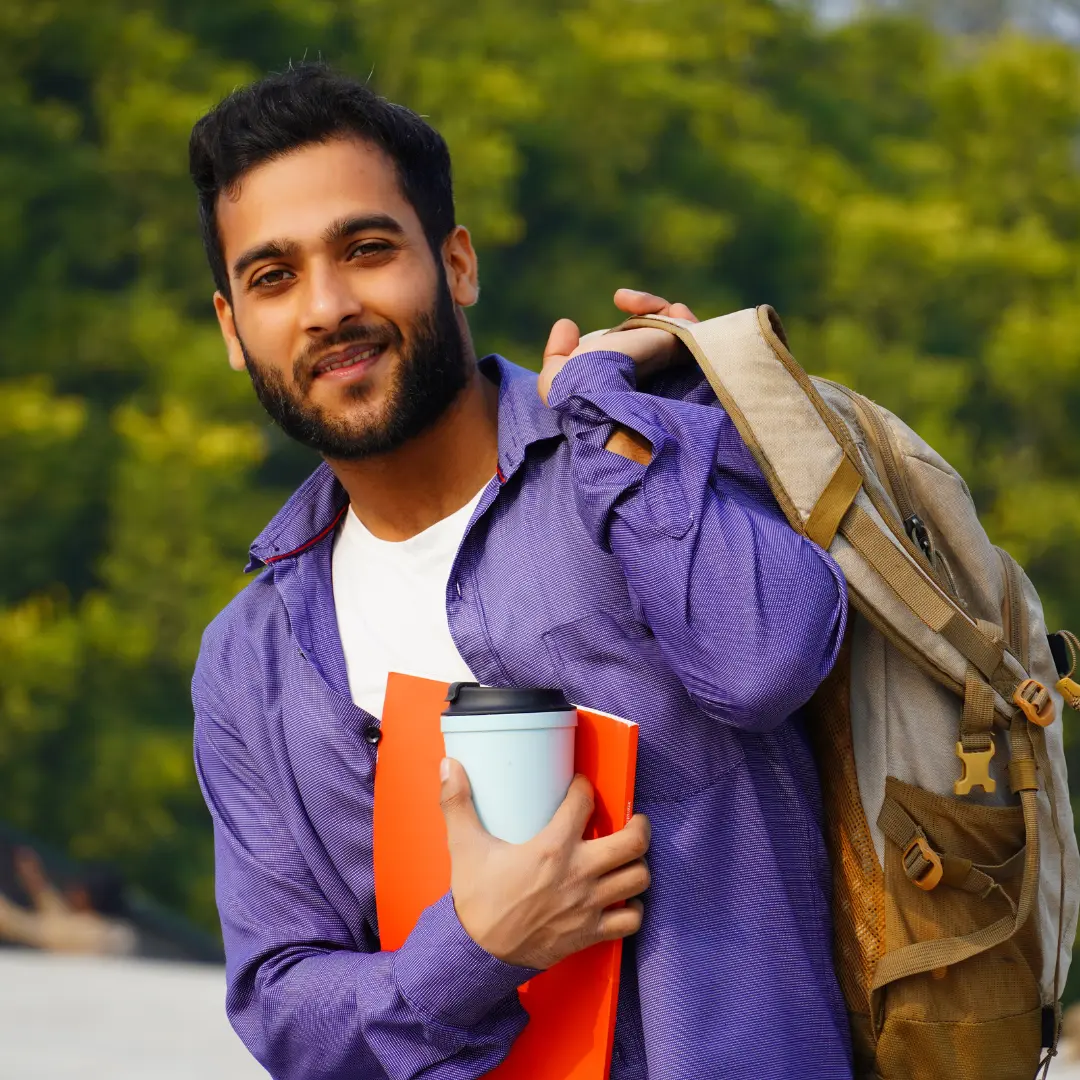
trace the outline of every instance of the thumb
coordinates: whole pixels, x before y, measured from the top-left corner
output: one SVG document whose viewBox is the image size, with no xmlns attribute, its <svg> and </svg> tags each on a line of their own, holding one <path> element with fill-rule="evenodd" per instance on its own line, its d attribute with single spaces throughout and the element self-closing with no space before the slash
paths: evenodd
<svg viewBox="0 0 1080 1080">
<path fill-rule="evenodd" d="M 557 321 L 552 328 L 543 354 L 545 363 L 554 358 L 564 358 L 569 356 L 577 346 L 580 340 L 580 328 L 570 319 L 564 318 Z"/>
<path fill-rule="evenodd" d="M 472 797 L 470 784 L 466 773 L 460 762 L 450 758 L 444 758 L 441 767 L 441 780 L 440 803 L 446 824 L 448 841 L 451 851 L 480 835 L 488 835 L 478 817 Z"/>
</svg>

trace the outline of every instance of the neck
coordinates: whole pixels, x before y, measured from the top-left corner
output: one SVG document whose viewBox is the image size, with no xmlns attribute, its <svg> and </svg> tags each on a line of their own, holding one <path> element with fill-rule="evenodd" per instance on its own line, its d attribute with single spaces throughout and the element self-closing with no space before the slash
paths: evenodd
<svg viewBox="0 0 1080 1080">
<path fill-rule="evenodd" d="M 394 452 L 358 461 L 328 461 L 349 496 L 353 512 L 376 538 L 397 542 L 411 538 L 466 505 L 496 472 L 498 445 L 498 388 L 474 366 L 467 386 L 435 424 Z"/>
</svg>

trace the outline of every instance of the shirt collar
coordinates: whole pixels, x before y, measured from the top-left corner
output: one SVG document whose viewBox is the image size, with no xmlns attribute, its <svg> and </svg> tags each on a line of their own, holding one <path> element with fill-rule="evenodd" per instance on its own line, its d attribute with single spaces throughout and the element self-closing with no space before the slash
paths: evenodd
<svg viewBox="0 0 1080 1080">
<path fill-rule="evenodd" d="M 297 556 L 332 536 L 348 505 L 347 495 L 328 465 L 323 461 L 296 491 L 251 545 L 246 571 L 250 571 Z M 498 447 L 499 480 L 503 484 L 520 468 L 530 444 L 561 435 L 557 417 L 540 399 L 536 387 L 537 375 L 494 354 L 480 361 L 481 372 L 499 386 Z"/>
</svg>

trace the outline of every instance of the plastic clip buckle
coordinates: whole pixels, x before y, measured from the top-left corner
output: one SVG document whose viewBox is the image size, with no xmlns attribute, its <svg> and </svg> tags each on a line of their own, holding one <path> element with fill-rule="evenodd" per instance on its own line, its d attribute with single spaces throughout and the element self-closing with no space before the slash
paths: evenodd
<svg viewBox="0 0 1080 1080">
<path fill-rule="evenodd" d="M 1017 705 L 1031 723 L 1041 727 L 1047 727 L 1053 722 L 1055 715 L 1053 700 L 1045 686 L 1033 679 L 1028 679 L 1019 684 L 1013 695 L 1013 703 Z"/>
<path fill-rule="evenodd" d="M 974 787 L 981 787 L 986 793 L 993 793 L 996 788 L 996 782 L 990 775 L 989 770 L 990 762 L 997 750 L 992 737 L 988 749 L 983 751 L 969 751 L 965 749 L 962 742 L 956 742 L 956 755 L 961 760 L 963 769 L 961 778 L 954 783 L 954 793 L 959 796 L 968 795 Z"/>
<path fill-rule="evenodd" d="M 919 888 L 925 891 L 931 891 L 941 882 L 944 872 L 941 857 L 931 848 L 924 835 L 917 835 L 910 842 L 903 855 L 905 871 L 910 880 Z M 929 865 L 920 876 L 916 877 L 910 872 L 911 856 L 916 851 Z"/>
</svg>

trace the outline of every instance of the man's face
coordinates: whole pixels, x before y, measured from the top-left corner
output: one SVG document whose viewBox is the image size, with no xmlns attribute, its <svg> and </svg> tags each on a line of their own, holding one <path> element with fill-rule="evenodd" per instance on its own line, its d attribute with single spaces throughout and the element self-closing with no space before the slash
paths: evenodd
<svg viewBox="0 0 1080 1080">
<path fill-rule="evenodd" d="M 393 164 L 381 150 L 354 138 L 304 147 L 252 169 L 242 177 L 238 191 L 218 198 L 218 222 L 232 294 L 231 303 L 216 293 L 215 304 L 233 367 L 247 369 L 263 406 L 288 434 L 332 459 L 352 460 L 390 451 L 422 432 L 444 412 L 467 382 L 472 356 L 455 306 L 475 302 L 476 263 L 466 231 L 454 230 L 437 263 L 415 211 L 402 194 Z"/>
</svg>

